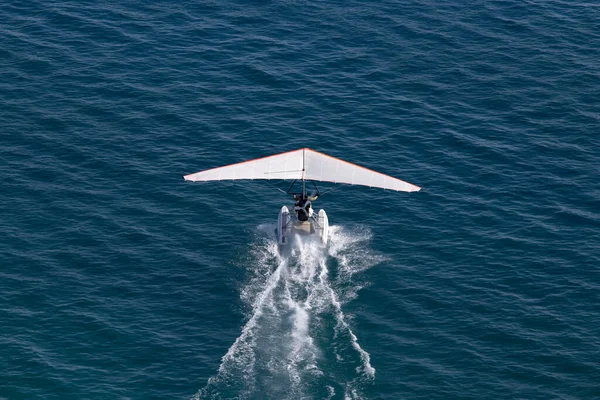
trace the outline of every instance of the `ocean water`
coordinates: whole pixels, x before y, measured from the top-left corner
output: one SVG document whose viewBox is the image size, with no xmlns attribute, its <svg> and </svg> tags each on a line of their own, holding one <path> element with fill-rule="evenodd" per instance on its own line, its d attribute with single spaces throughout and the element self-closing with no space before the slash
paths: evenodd
<svg viewBox="0 0 600 400">
<path fill-rule="evenodd" d="M 247 1 L 6 1 L 0 7 L 0 399 L 600 399 L 600 7 L 596 2 L 527 0 L 331 2 Z M 332 226 L 331 244 L 324 250 L 307 241 L 299 241 L 288 254 L 279 253 L 272 233 L 279 208 L 291 200 L 277 190 L 288 183 L 260 182 L 188 183 L 183 174 L 306 146 L 423 186 L 421 193 L 402 193 L 332 184 L 314 206 L 326 209 Z"/>
</svg>

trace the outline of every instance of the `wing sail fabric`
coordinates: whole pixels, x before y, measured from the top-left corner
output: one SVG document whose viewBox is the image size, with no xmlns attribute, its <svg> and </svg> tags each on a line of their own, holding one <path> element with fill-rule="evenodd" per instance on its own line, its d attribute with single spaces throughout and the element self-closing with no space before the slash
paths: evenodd
<svg viewBox="0 0 600 400">
<path fill-rule="evenodd" d="M 302 179 L 303 167 L 303 149 L 288 152 L 266 157 L 212 169 L 207 170 L 184 176 L 184 180 L 193 181 L 231 180 L 252 179 Z"/>
<path fill-rule="evenodd" d="M 255 179 L 302 179 L 369 186 L 399 191 L 419 191 L 420 187 L 378 172 L 308 149 L 300 149 L 293 151 L 207 170 L 184 176 L 184 180 L 196 181 Z"/>
<path fill-rule="evenodd" d="M 404 181 L 392 177 L 318 152 L 306 148 L 305 159 L 305 179 L 319 181 L 324 181 L 357 185 L 361 185 L 408 192 L 419 191 L 420 187 L 416 186 Z"/>
</svg>

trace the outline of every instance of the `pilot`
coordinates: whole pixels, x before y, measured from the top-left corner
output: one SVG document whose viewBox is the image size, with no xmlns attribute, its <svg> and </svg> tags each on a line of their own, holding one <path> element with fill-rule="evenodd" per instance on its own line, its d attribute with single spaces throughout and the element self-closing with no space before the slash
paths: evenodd
<svg viewBox="0 0 600 400">
<path fill-rule="evenodd" d="M 313 196 L 303 196 L 294 194 L 294 199 L 296 202 L 294 209 L 297 214 L 298 220 L 303 222 L 308 220 L 311 214 L 311 202 L 318 198 L 318 194 Z"/>
</svg>

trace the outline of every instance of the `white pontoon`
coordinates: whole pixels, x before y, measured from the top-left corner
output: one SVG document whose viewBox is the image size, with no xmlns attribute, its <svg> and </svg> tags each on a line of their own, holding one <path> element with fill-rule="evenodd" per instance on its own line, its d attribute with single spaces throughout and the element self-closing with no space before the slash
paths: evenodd
<svg viewBox="0 0 600 400">
<path fill-rule="evenodd" d="M 291 217 L 289 209 L 284 205 L 279 214 L 276 234 L 279 244 L 286 245 L 293 234 L 308 235 L 318 235 L 323 244 L 327 244 L 328 238 L 328 220 L 326 212 L 322 209 L 315 215 L 312 208 L 312 202 L 321 194 L 313 181 L 320 181 L 356 185 L 360 185 L 407 192 L 419 191 L 420 187 L 392 177 L 339 159 L 307 148 L 301 149 L 207 170 L 184 176 L 184 180 L 191 181 L 248 180 L 261 179 L 294 180 L 287 193 L 293 195 L 295 201 L 294 212 L 295 216 Z M 302 181 L 302 191 L 297 193 L 291 192 L 297 181 Z M 306 181 L 312 181 L 315 191 L 309 195 L 306 188 Z"/>
</svg>

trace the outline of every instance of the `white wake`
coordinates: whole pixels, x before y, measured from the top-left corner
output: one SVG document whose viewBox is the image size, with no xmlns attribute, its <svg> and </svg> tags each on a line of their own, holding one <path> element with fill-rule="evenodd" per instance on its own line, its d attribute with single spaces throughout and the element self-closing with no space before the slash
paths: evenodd
<svg viewBox="0 0 600 400">
<path fill-rule="evenodd" d="M 282 255 L 272 236 L 260 238 L 252 250 L 246 267 L 251 275 L 241 291 L 241 299 L 248 307 L 247 320 L 239 336 L 223 357 L 217 374 L 208 380 L 207 385 L 196 394 L 193 399 L 259 398 L 280 399 L 330 399 L 344 394 L 345 399 L 361 399 L 362 386 L 371 382 L 375 376 L 375 369 L 371 364 L 370 355 L 359 343 L 357 336 L 351 328 L 351 322 L 343 310 L 345 304 L 356 297 L 361 284 L 356 274 L 380 262 L 382 258 L 369 249 L 370 232 L 363 230 L 348 230 L 338 226 L 330 226 L 330 246 L 326 249 L 310 238 L 296 238 Z"/>
</svg>

